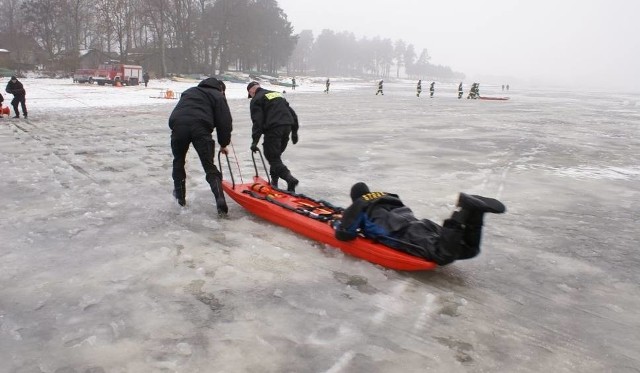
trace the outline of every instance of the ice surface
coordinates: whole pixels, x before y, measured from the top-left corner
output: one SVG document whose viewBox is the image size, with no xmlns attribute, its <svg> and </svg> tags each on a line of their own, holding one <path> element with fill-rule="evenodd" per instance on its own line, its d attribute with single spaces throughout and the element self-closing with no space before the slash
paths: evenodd
<svg viewBox="0 0 640 373">
<path fill-rule="evenodd" d="M 481 256 L 422 274 L 384 270 L 254 217 L 230 200 L 229 219 L 219 219 L 194 150 L 188 154 L 187 208 L 180 208 L 171 197 L 171 158 L 167 119 L 176 101 L 152 98 L 166 88 L 180 92 L 193 84 L 151 80 L 150 88 L 73 85 L 70 80 L 24 79 L 30 120 L 0 119 L 0 247 L 0 373 L 9 372 L 513 372 L 635 372 L 640 370 L 640 306 L 638 236 L 640 177 L 640 95 L 513 88 L 507 102 L 456 100 L 456 84 L 438 84 L 435 98 L 415 98 L 415 81 L 386 83 L 384 96 L 375 96 L 375 82 L 342 82 L 332 78 L 331 94 L 323 94 L 323 80 L 297 78 L 302 87 L 286 94 L 301 119 L 300 143 L 287 149 L 284 159 L 300 182 L 299 191 L 346 206 L 351 184 L 365 180 L 372 188 L 396 192 L 421 216 L 440 222 L 451 214 L 459 191 L 501 198 L 509 208 L 507 214 L 487 216 Z M 249 105 L 244 84 L 229 84 L 228 96 L 234 119 L 233 157 L 239 159 L 243 180 L 251 177 Z M 484 86 L 482 94 L 503 96 L 497 87 Z"/>
</svg>

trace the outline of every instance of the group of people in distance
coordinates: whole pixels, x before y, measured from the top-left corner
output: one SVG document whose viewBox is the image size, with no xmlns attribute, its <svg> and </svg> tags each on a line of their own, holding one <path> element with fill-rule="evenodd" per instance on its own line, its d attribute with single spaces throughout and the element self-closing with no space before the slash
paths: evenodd
<svg viewBox="0 0 640 373">
<path fill-rule="evenodd" d="M 480 97 L 479 90 L 479 83 L 474 82 L 471 86 L 467 99 L 476 99 Z M 384 80 L 380 80 L 377 84 L 377 89 L 375 95 L 384 95 Z M 416 96 L 420 97 L 422 90 L 422 81 L 421 79 L 417 81 L 416 90 Z M 429 89 L 430 97 L 433 98 L 435 93 L 435 80 L 430 83 Z M 458 86 L 458 99 L 461 99 L 463 96 L 463 84 L 461 81 Z M 324 93 L 329 93 L 330 84 L 330 80 L 328 77 L 325 82 L 325 88 Z M 295 77 L 291 79 L 291 84 L 292 90 L 295 90 L 297 86 Z M 502 90 L 505 91 L 505 85 L 502 85 Z M 506 89 L 509 90 L 509 85 L 506 85 Z"/>
<path fill-rule="evenodd" d="M 423 81 L 419 80 L 416 87 L 417 94 L 415 95 L 419 98 L 422 91 L 422 82 Z M 435 91 L 435 82 L 432 82 L 430 85 L 430 95 L 431 99 L 434 95 Z M 382 82 L 378 84 L 380 84 L 383 82 L 381 81 Z"/>
<path fill-rule="evenodd" d="M 418 219 L 396 194 L 372 191 L 364 182 L 353 184 L 350 195 L 352 203 L 340 216 L 336 216 L 331 225 L 335 230 L 335 237 L 340 240 L 352 240 L 359 236 L 368 237 L 400 251 L 444 265 L 456 260 L 467 259 L 477 256 L 480 251 L 482 229 L 486 212 L 500 214 L 506 211 L 505 205 L 496 199 L 460 193 L 457 202 L 457 210 L 440 225 L 426 219 Z M 214 163 L 215 144 L 212 135 L 215 128 L 221 153 L 227 154 L 232 132 L 232 118 L 225 94 L 226 85 L 216 78 L 208 78 L 183 92 L 169 119 L 173 165 L 174 196 L 181 207 L 186 205 L 186 183 L 185 158 L 191 143 L 194 147 L 199 157 L 220 215 L 228 214 L 228 209 L 222 187 L 222 175 Z M 252 122 L 252 139 L 250 150 L 257 153 L 261 137 L 264 156 L 268 160 L 272 186 L 277 188 L 280 179 L 286 182 L 286 191 L 293 194 L 299 182 L 292 174 L 281 158 L 290 140 L 294 145 L 298 143 L 299 124 L 297 115 L 282 93 L 262 88 L 258 82 L 252 81 L 247 86 L 250 114 Z M 378 88 L 382 92 L 382 80 Z"/>
<path fill-rule="evenodd" d="M 468 99 L 476 99 L 480 97 L 479 88 L 479 83 L 474 82 L 469 90 Z M 383 89 L 384 81 L 380 80 L 377 84 L 377 88 L 376 95 L 380 94 L 384 96 Z M 420 97 L 422 90 L 422 80 L 418 80 L 416 87 L 416 96 Z M 458 86 L 458 99 L 461 99 L 463 95 L 463 84 L 461 81 Z M 433 98 L 435 91 L 435 81 L 430 83 L 429 92 L 430 90 L 430 97 Z M 503 84 L 502 88 L 504 91 L 505 87 Z M 505 88 L 509 89 L 508 84 Z"/>
</svg>

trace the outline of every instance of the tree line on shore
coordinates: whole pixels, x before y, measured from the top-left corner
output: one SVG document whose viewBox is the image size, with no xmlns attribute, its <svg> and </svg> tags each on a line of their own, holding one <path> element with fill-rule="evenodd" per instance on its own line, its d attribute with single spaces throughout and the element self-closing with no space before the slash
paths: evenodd
<svg viewBox="0 0 640 373">
<path fill-rule="evenodd" d="M 285 68 L 288 76 L 314 72 L 320 75 L 399 77 L 402 71 L 412 77 L 428 76 L 457 79 L 465 76 L 444 66 L 430 64 L 430 57 L 424 48 L 418 57 L 412 44 L 378 37 L 357 39 L 352 33 L 323 30 L 316 38 L 309 29 L 295 35 L 292 25 L 276 0 L 0 0 L 0 48 L 10 50 L 12 68 L 19 70 L 34 66 L 71 72 L 79 66 L 80 52 L 89 49 L 101 51 L 123 63 L 138 63 L 154 58 L 154 72 L 158 77 L 170 74 L 221 74 L 228 70 L 253 71 L 274 75 Z"/>
</svg>

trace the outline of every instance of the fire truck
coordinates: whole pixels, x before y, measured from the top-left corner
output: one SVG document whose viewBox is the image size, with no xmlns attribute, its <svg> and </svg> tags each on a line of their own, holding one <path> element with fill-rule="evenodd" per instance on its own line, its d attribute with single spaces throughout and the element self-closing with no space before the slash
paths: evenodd
<svg viewBox="0 0 640 373">
<path fill-rule="evenodd" d="M 143 70 L 142 66 L 136 65 L 131 65 L 115 63 L 103 63 L 95 70 L 93 75 L 90 80 L 100 85 L 110 84 L 113 85 L 138 85 L 140 81 L 142 81 Z"/>
</svg>

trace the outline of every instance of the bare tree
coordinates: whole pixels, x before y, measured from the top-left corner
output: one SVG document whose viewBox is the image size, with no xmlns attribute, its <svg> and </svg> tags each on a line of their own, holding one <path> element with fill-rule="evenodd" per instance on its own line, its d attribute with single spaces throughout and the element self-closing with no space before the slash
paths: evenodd
<svg viewBox="0 0 640 373">
<path fill-rule="evenodd" d="M 405 42 L 400 39 L 395 42 L 394 47 L 394 56 L 396 63 L 396 77 L 399 78 L 400 76 L 400 70 L 403 65 L 404 67 L 404 59 L 406 52 L 407 47 L 406 46 Z"/>
<path fill-rule="evenodd" d="M 50 60 L 53 60 L 56 53 L 61 49 L 60 43 L 61 35 L 57 20 L 63 17 L 61 13 L 62 8 L 61 0 L 27 0 L 20 6 L 25 15 L 24 21 L 28 31 L 46 52 Z"/>
<path fill-rule="evenodd" d="M 154 39 L 157 47 L 160 53 L 160 71 L 158 72 L 160 76 L 166 76 L 167 72 L 166 55 L 166 43 L 165 34 L 168 27 L 168 23 L 167 19 L 168 15 L 168 0 L 152 0 L 150 1 L 145 1 L 142 5 L 144 16 L 148 21 L 151 28 L 155 32 Z"/>
</svg>

